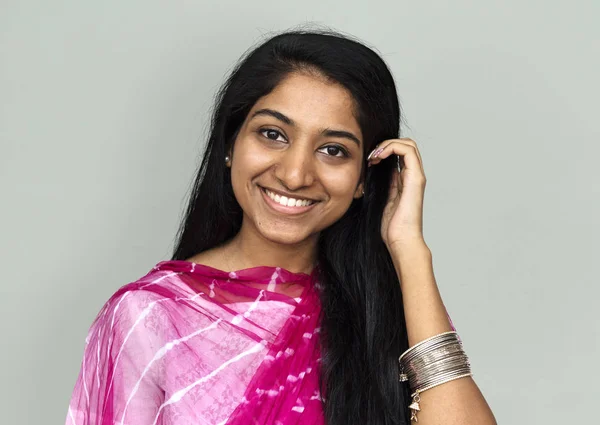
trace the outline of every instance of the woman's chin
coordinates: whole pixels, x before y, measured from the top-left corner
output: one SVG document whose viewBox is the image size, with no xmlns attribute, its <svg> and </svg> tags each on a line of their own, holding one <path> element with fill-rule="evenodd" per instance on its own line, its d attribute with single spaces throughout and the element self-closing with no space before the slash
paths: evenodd
<svg viewBox="0 0 600 425">
<path fill-rule="evenodd" d="M 310 240 L 316 237 L 316 235 L 306 231 L 295 228 L 285 229 L 278 228 L 280 229 L 260 229 L 259 231 L 264 238 L 274 243 L 285 245 L 296 245 L 308 242 Z"/>
</svg>

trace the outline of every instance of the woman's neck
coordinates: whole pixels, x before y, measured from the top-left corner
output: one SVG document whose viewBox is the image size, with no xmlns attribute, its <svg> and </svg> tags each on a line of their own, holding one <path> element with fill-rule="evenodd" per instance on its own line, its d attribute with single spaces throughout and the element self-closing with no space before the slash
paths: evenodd
<svg viewBox="0 0 600 425">
<path fill-rule="evenodd" d="M 243 226 L 239 233 L 220 247 L 220 254 L 228 263 L 227 267 L 231 270 L 238 270 L 251 267 L 262 266 L 269 266 L 280 267 L 293 272 L 310 274 L 316 264 L 318 235 L 314 235 L 310 238 L 297 244 L 289 245 L 277 243 L 266 239 L 257 232 Z"/>
</svg>

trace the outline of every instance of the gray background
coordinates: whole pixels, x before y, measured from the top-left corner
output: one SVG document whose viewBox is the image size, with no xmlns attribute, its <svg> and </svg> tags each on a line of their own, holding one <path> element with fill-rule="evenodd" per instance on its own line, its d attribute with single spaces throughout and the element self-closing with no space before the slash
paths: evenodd
<svg viewBox="0 0 600 425">
<path fill-rule="evenodd" d="M 156 262 L 168 258 L 206 133 L 207 114 L 224 75 L 247 48 L 268 33 L 308 22 L 322 23 L 357 36 L 378 49 L 394 72 L 406 121 L 403 135 L 419 142 L 426 173 L 425 236 L 434 256 L 434 267 L 443 298 L 469 353 L 476 379 L 501 424 L 592 423 L 598 396 L 598 278 L 592 276 L 592 263 L 598 256 L 598 149 L 600 3 L 591 1 L 457 1 L 449 2 L 369 1 L 253 1 L 185 2 L 147 1 L 95 2 L 55 1 L 0 1 L 0 227 L 2 356 L 0 396 L 3 424 L 65 423 L 68 402 L 80 365 L 86 331 L 101 306 L 118 287 L 145 274 Z"/>
</svg>

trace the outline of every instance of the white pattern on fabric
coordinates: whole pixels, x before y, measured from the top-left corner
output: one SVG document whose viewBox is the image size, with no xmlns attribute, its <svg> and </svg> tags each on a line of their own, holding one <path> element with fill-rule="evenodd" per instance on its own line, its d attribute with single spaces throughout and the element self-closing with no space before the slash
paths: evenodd
<svg viewBox="0 0 600 425">
<path fill-rule="evenodd" d="M 259 302 L 263 296 L 264 294 L 264 290 L 260 290 L 258 297 L 255 300 L 250 306 L 247 311 L 246 310 L 243 314 L 239 314 L 233 318 L 232 323 L 236 325 L 240 324 L 244 318 L 248 318 L 253 310 L 255 310 Z"/>
<path fill-rule="evenodd" d="M 159 301 L 163 301 L 169 298 L 163 298 L 163 299 L 151 302 L 142 312 L 138 317 L 131 328 L 129 329 L 116 357 L 114 364 L 114 367 L 117 368 L 118 363 L 126 343 L 129 338 L 137 325 L 149 314 L 152 309 Z M 108 388 L 108 393 L 110 393 L 113 385 L 113 381 L 114 375 L 111 378 Z"/>
<path fill-rule="evenodd" d="M 169 342 L 162 347 L 158 350 L 153 358 L 150 362 L 144 369 L 139 379 L 135 385 L 128 399 L 124 409 L 121 421 L 123 424 L 127 409 L 133 397 L 137 391 L 140 385 L 140 383 L 154 362 L 163 357 L 170 350 L 177 345 L 190 339 L 208 330 L 216 328 L 219 323 L 221 323 L 221 319 L 218 320 L 207 327 L 199 330 L 191 334 L 181 338 Z"/>
<path fill-rule="evenodd" d="M 209 374 L 201 378 L 187 387 L 182 389 L 178 391 L 168 400 L 160 406 L 155 418 L 153 425 L 156 425 L 160 414 L 165 407 L 169 405 L 177 402 L 181 400 L 191 389 L 216 375 L 232 363 L 236 362 L 242 358 L 250 354 L 256 353 L 264 349 L 264 344 L 261 343 L 257 344 L 249 350 L 243 352 L 231 359 L 224 363 L 216 369 Z"/>
</svg>

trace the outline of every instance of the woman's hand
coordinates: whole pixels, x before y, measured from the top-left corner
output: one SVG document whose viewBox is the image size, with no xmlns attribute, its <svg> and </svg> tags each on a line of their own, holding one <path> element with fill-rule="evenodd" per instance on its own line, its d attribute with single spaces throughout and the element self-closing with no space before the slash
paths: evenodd
<svg viewBox="0 0 600 425">
<path fill-rule="evenodd" d="M 421 157 L 416 144 L 412 139 L 407 138 L 387 139 L 378 145 L 368 158 L 369 166 L 377 164 L 391 155 L 398 155 L 400 164 L 403 164 L 402 171 L 394 170 L 387 203 L 384 210 L 381 227 L 381 235 L 389 251 L 400 250 L 408 245 L 424 244 L 423 229 L 423 205 L 426 180 Z"/>
</svg>

